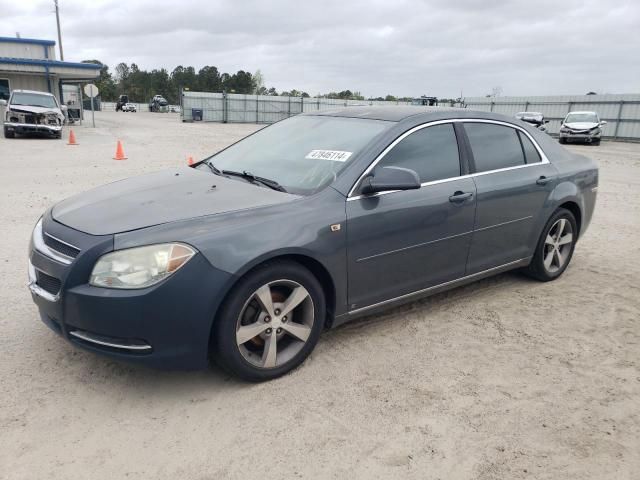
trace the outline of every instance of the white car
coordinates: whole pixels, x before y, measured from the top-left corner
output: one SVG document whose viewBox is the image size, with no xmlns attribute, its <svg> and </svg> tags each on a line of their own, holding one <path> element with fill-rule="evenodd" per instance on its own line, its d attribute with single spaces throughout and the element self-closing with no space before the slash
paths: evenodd
<svg viewBox="0 0 640 480">
<path fill-rule="evenodd" d="M 126 103 L 126 104 L 122 106 L 122 111 L 125 112 L 137 112 L 137 107 L 135 104 L 131 103 Z"/>
<path fill-rule="evenodd" d="M 8 102 L 0 99 L 0 104 L 6 107 L 4 119 L 4 138 L 14 138 L 15 134 L 27 134 L 31 133 L 48 135 L 54 138 L 61 138 L 63 125 L 65 121 L 65 116 L 63 112 L 68 109 L 65 105 L 60 106 L 56 97 L 47 92 L 24 90 L 13 90 Z"/>
<path fill-rule="evenodd" d="M 596 145 L 600 145 L 602 131 L 601 127 L 607 123 L 606 121 L 601 121 L 597 113 L 593 111 L 575 111 L 567 114 L 560 127 L 559 139 L 560 143 L 564 143 L 576 141 L 577 142 L 591 143 Z"/>
</svg>

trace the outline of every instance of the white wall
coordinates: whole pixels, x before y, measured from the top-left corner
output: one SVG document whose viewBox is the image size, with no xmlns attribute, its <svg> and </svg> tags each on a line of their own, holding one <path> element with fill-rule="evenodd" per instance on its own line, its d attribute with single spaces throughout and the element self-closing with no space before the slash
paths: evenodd
<svg viewBox="0 0 640 480">
<path fill-rule="evenodd" d="M 10 90 L 21 89 L 47 92 L 49 91 L 46 78 L 44 75 L 30 74 L 27 75 L 0 71 L 0 78 L 9 80 L 9 84 Z M 50 78 L 52 92 L 59 100 L 59 81 L 56 77 L 52 76 Z"/>
<path fill-rule="evenodd" d="M 56 59 L 55 54 L 55 46 L 51 46 L 38 44 L 18 43 L 10 42 L 4 42 L 0 41 L 0 57 L 35 59 L 45 59 L 47 54 L 49 59 L 54 60 Z"/>
</svg>

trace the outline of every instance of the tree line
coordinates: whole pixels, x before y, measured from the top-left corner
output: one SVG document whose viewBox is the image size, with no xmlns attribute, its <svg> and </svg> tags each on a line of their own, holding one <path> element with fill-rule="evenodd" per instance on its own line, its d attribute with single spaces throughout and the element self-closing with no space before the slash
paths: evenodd
<svg viewBox="0 0 640 480">
<path fill-rule="evenodd" d="M 126 94 L 131 102 L 146 103 L 155 95 L 162 95 L 171 104 L 178 104 L 181 89 L 196 91 L 267 95 L 272 96 L 310 97 L 309 93 L 295 89 L 279 92 L 273 87 L 266 88 L 261 70 L 252 73 L 242 70 L 232 74 L 221 72 L 216 66 L 205 66 L 198 70 L 191 66 L 177 66 L 170 73 L 166 68 L 154 69 L 150 71 L 140 69 L 135 63 L 127 64 L 123 62 L 118 64 L 112 74 L 108 66 L 97 60 L 83 60 L 84 63 L 102 64 L 99 77 L 94 81 L 100 92 L 100 96 L 103 101 L 116 101 L 120 95 Z M 397 97 L 392 95 L 367 99 L 358 91 L 345 90 L 314 95 L 323 98 L 353 100 L 411 101 L 411 97 Z"/>
</svg>

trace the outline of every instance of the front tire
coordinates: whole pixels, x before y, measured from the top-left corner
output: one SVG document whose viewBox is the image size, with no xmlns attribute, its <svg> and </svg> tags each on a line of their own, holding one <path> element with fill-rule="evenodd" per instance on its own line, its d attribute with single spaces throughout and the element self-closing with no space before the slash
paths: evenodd
<svg viewBox="0 0 640 480">
<path fill-rule="evenodd" d="M 291 261 L 277 261 L 260 266 L 243 277 L 233 289 L 221 308 L 213 328 L 211 341 L 212 355 L 218 365 L 232 374 L 248 381 L 263 381 L 279 377 L 300 365 L 313 350 L 323 329 L 326 309 L 324 292 L 319 282 L 311 272 L 299 264 Z"/>
<path fill-rule="evenodd" d="M 541 281 L 549 281 L 554 280 L 561 276 L 568 266 L 571 260 L 574 251 L 578 233 L 577 224 L 574 215 L 568 210 L 560 208 L 553 214 L 544 227 L 531 262 L 529 266 L 524 269 L 525 273 L 534 278 Z"/>
<path fill-rule="evenodd" d="M 559 139 L 559 143 L 562 144 L 566 144 L 567 142 L 566 138 L 560 137 Z"/>
<path fill-rule="evenodd" d="M 4 137 L 8 139 L 12 139 L 15 138 L 15 132 L 11 131 L 6 127 L 4 127 Z"/>
</svg>

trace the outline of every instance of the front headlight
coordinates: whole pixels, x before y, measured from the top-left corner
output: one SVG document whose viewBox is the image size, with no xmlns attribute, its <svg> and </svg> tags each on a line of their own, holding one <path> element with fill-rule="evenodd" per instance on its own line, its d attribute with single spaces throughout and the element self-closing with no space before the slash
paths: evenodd
<svg viewBox="0 0 640 480">
<path fill-rule="evenodd" d="M 156 284 L 176 271 L 195 255 L 196 251 L 187 245 L 176 243 L 160 244 L 121 250 L 103 255 L 96 263 L 91 274 L 89 283 L 94 286 L 109 288 L 126 289 L 140 289 Z"/>
</svg>

